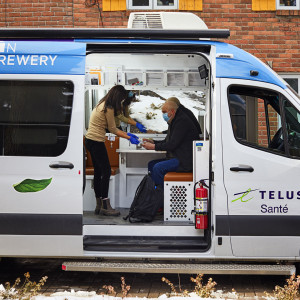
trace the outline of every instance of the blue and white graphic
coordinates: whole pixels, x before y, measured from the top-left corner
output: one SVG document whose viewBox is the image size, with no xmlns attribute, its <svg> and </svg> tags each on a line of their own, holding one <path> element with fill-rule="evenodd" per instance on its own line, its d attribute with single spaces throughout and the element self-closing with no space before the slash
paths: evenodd
<svg viewBox="0 0 300 300">
<path fill-rule="evenodd" d="M 85 52 L 86 48 L 85 44 L 70 42 L 27 42 L 3 41 L 0 44 L 0 74 L 7 74 L 61 74 L 80 75 L 84 74 L 85 62 Z"/>
</svg>

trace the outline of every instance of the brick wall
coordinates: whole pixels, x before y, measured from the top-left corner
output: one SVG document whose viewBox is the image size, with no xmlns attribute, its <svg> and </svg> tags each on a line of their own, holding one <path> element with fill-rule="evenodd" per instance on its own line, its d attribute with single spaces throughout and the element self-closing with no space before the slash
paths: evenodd
<svg viewBox="0 0 300 300">
<path fill-rule="evenodd" d="M 231 32 L 231 36 L 227 41 L 251 53 L 260 58 L 265 62 L 269 62 L 275 71 L 280 72 L 300 72 L 300 11 L 262 11 L 255 12 L 251 10 L 251 0 L 203 0 L 203 10 L 200 12 L 194 12 L 204 20 L 209 28 L 228 28 Z M 7 27 L 122 27 L 126 27 L 128 18 L 130 11 L 110 12 L 101 12 L 101 0 L 99 0 L 99 10 L 97 5 L 92 5 L 95 0 L 2 0 L 0 4 L 0 27 Z"/>
<path fill-rule="evenodd" d="M 258 99 L 257 105 L 258 121 L 258 131 L 257 135 L 258 141 L 257 140 L 258 145 L 268 148 L 268 141 L 267 126 L 264 102 L 262 99 Z M 278 121 L 278 114 L 270 105 L 268 108 L 268 116 L 270 133 L 270 137 L 271 141 L 272 139 L 278 130 L 279 126 Z"/>
</svg>

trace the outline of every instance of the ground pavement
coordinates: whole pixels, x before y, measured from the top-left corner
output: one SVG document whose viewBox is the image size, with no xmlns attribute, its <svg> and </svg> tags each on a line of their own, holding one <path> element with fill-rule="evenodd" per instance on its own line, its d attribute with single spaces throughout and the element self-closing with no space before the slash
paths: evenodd
<svg viewBox="0 0 300 300">
<path fill-rule="evenodd" d="M 194 285 L 190 280 L 191 276 L 195 277 L 195 275 L 159 274 L 129 273 L 106 273 L 84 272 L 68 272 L 60 270 L 63 260 L 55 259 L 5 259 L 0 262 L 0 284 L 7 282 L 13 283 L 17 277 L 24 278 L 23 274 L 29 271 L 32 281 L 38 281 L 44 276 L 48 276 L 47 282 L 41 291 L 41 293 L 47 296 L 55 292 L 70 291 L 73 289 L 76 291 L 95 291 L 99 294 L 106 294 L 107 290 L 102 286 L 107 285 L 113 286 L 116 292 L 115 296 L 122 296 L 121 289 L 121 282 L 120 278 L 124 276 L 126 284 L 132 286 L 129 292 L 130 296 L 155 298 L 163 294 L 170 293 L 170 287 L 160 279 L 164 276 L 173 283 L 177 291 L 184 290 L 193 291 Z M 204 284 L 211 277 L 217 282 L 216 288 L 225 292 L 230 292 L 233 288 L 240 296 L 240 298 L 245 297 L 248 299 L 264 299 L 265 291 L 271 294 L 276 285 L 284 286 L 287 276 L 269 276 L 221 275 L 212 275 L 212 276 L 204 276 Z"/>
</svg>

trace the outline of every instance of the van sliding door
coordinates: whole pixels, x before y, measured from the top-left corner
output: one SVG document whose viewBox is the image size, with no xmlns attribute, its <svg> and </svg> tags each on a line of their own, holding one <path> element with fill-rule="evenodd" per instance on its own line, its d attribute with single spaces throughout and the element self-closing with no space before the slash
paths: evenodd
<svg viewBox="0 0 300 300">
<path fill-rule="evenodd" d="M 12 42 L 9 47 L 7 42 L 3 48 L 5 53 L 1 57 L 4 64 L 8 58 L 11 64 L 1 69 L 0 80 L 0 187 L 1 193 L 0 204 L 1 208 L 0 219 L 0 256 L 55 256 L 78 255 L 82 254 L 82 174 L 83 96 L 84 73 L 84 68 L 78 68 L 78 63 L 84 60 L 84 47 L 79 51 L 77 46 L 73 50 L 72 43 L 30 42 Z M 52 63 L 45 58 L 52 56 Z M 75 60 L 71 59 L 75 54 L 79 55 Z M 25 59 L 27 64 L 22 64 Z"/>
</svg>

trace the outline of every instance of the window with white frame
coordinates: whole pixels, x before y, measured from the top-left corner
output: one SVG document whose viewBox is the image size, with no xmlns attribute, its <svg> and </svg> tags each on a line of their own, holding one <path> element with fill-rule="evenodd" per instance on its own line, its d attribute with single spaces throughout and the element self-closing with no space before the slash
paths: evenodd
<svg viewBox="0 0 300 300">
<path fill-rule="evenodd" d="M 280 76 L 295 90 L 299 95 L 300 93 L 300 74 L 280 74 Z"/>
<path fill-rule="evenodd" d="M 151 9 L 155 10 L 168 9 L 168 10 L 173 9 L 178 9 L 178 0 L 127 0 L 128 2 L 128 9 Z"/>
<path fill-rule="evenodd" d="M 276 0 L 276 6 L 277 10 L 299 10 L 300 8 L 300 0 Z"/>
</svg>

